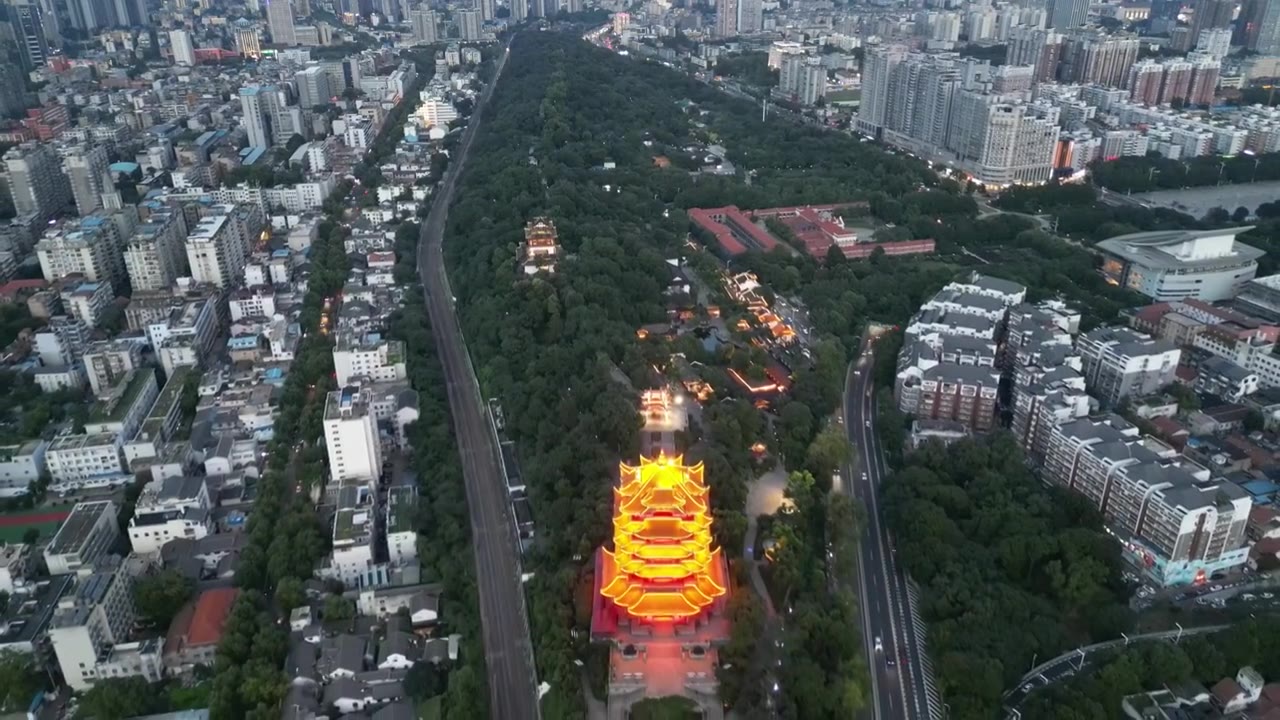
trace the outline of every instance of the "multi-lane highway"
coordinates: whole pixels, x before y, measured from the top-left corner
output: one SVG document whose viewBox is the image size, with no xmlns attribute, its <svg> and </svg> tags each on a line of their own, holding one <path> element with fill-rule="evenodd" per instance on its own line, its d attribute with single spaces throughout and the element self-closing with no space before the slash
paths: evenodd
<svg viewBox="0 0 1280 720">
<path fill-rule="evenodd" d="M 508 495 L 498 459 L 498 448 L 485 415 L 484 403 L 453 306 L 453 299 L 442 257 L 442 237 L 449 207 L 486 104 L 503 71 L 511 43 L 498 59 L 493 77 L 476 102 L 472 118 L 452 157 L 451 166 L 437 189 L 430 212 L 423 225 L 418 258 L 418 267 L 447 387 L 447 393 L 464 474 L 476 564 L 484 649 L 488 673 L 491 717 L 516 720 L 535 720 L 540 717 L 536 676 L 524 602 L 519 549 L 509 511 Z"/>
<path fill-rule="evenodd" d="M 871 340 L 865 340 L 860 357 L 850 365 L 845 387 L 844 414 L 847 435 L 857 451 L 854 461 L 843 469 L 842 483 L 865 508 L 866 524 L 859 548 L 858 567 L 858 587 L 867 655 L 872 677 L 872 717 L 878 720 L 930 720 L 943 717 L 943 706 L 934 687 L 930 661 L 924 649 L 924 627 L 918 616 L 914 593 L 897 562 L 890 534 L 879 518 L 878 487 L 887 473 L 875 425 Z"/>
</svg>

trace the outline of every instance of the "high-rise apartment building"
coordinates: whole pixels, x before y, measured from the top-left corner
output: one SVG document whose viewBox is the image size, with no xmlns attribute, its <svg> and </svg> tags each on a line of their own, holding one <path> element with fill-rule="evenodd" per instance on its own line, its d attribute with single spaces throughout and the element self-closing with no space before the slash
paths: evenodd
<svg viewBox="0 0 1280 720">
<path fill-rule="evenodd" d="M 1121 87 L 1127 78 L 1129 68 L 1136 63 L 1139 43 L 1137 37 L 1129 34 L 1110 34 L 1091 28 L 1077 30 L 1067 34 L 1066 48 L 1063 55 L 1060 77 L 1063 81 L 1085 84 L 1092 83 L 1113 87 Z"/>
<path fill-rule="evenodd" d="M 187 260 L 184 243 L 187 235 L 186 218 L 179 208 L 167 208 L 163 210 L 153 211 L 145 221 L 139 225 L 128 241 L 124 256 L 126 269 L 134 292 L 162 290 L 171 287 L 176 279 L 185 275 L 187 270 Z"/>
<path fill-rule="evenodd" d="M 119 210 L 98 210 L 79 220 L 61 222 L 48 228 L 36 245 L 36 251 L 45 279 L 51 283 L 74 274 L 82 275 L 90 282 L 109 283 L 117 293 L 125 287 L 127 280 L 123 256 L 124 244 L 137 227 L 137 210 L 133 206 Z"/>
<path fill-rule="evenodd" d="M 1197 53 L 1209 56 L 1219 61 L 1226 57 L 1230 50 L 1232 35 L 1232 30 L 1228 28 L 1208 28 L 1201 31 L 1197 37 L 1195 49 Z"/>
<path fill-rule="evenodd" d="M 1152 394 L 1174 381 L 1181 352 L 1173 343 L 1155 338 L 1125 327 L 1103 327 L 1081 335 L 1077 347 L 1083 363 L 1083 374 L 1091 394 L 1108 407 L 1114 407 L 1127 398 Z"/>
<path fill-rule="evenodd" d="M 247 86 L 240 89 L 240 97 L 242 109 L 242 122 L 248 136 L 249 147 L 271 148 L 274 136 L 272 121 L 275 116 L 278 102 L 276 88 L 272 86 Z"/>
<path fill-rule="evenodd" d="M 1245 44 L 1247 49 L 1255 51 L 1262 55 L 1280 55 L 1280 0 L 1246 0 L 1241 16 Z"/>
<path fill-rule="evenodd" d="M 435 12 L 425 8 L 418 8 L 410 11 L 410 15 L 413 37 L 417 44 L 432 44 L 437 42 L 437 29 Z"/>
<path fill-rule="evenodd" d="M 484 22 L 488 22 L 493 21 L 496 17 L 496 5 L 495 0 L 479 0 L 479 8 L 481 15 L 481 20 Z"/>
<path fill-rule="evenodd" d="M 177 65 L 194 66 L 196 61 L 190 32 L 184 29 L 174 29 L 169 32 L 170 43 L 174 61 Z"/>
<path fill-rule="evenodd" d="M 1187 104 L 1197 106 L 1212 105 L 1215 97 L 1221 70 L 1221 58 L 1208 54 L 1194 54 L 1187 57 L 1192 66 L 1192 77 L 1186 100 Z M 1220 30 L 1211 30 L 1210 32 L 1224 32 Z"/>
<path fill-rule="evenodd" d="M 242 204 L 238 205 L 218 205 L 211 207 L 190 232 L 185 243 L 191 275 L 197 282 L 206 283 L 222 288 L 228 288 L 240 285 L 243 279 L 243 269 L 250 251 L 263 225 L 262 213 L 256 206 Z"/>
<path fill-rule="evenodd" d="M 1175 60 L 1164 64 L 1164 73 L 1160 97 L 1160 104 L 1170 104 L 1174 102 L 1184 102 L 1188 96 L 1192 80 L 1193 68 L 1192 64 L 1183 60 Z"/>
<path fill-rule="evenodd" d="M 9 149 L 3 157 L 9 190 L 17 216 L 32 215 L 42 219 L 50 218 L 68 206 L 72 200 L 70 188 L 66 177 L 61 170 L 61 162 L 56 152 L 48 145 L 27 142 Z"/>
<path fill-rule="evenodd" d="M 460 38 L 465 41 L 476 41 L 482 38 L 481 30 L 482 26 L 481 21 L 480 11 L 474 9 L 458 10 L 458 25 Z"/>
<path fill-rule="evenodd" d="M 329 81 L 329 77 L 324 68 L 316 64 L 294 74 L 294 79 L 298 92 L 300 107 L 308 109 L 328 103 L 330 98 L 338 93 L 333 92 Z"/>
<path fill-rule="evenodd" d="M 293 9 L 289 0 L 261 0 L 267 7 L 267 19 L 272 38 L 272 42 L 277 45 L 293 46 L 297 44 L 297 39 L 294 20 Z"/>
<path fill-rule="evenodd" d="M 101 145 L 77 147 L 63 158 L 63 170 L 68 180 L 78 213 L 83 217 L 103 206 L 103 193 L 112 188 L 107 150 Z"/>
<path fill-rule="evenodd" d="M 1159 103 L 1161 89 L 1163 82 L 1164 69 L 1162 65 L 1150 59 L 1140 61 L 1129 69 L 1128 78 L 1126 85 L 1129 91 L 1129 97 L 1132 101 L 1148 105 L 1155 105 Z"/>
<path fill-rule="evenodd" d="M 893 74 L 898 65 L 906 59 L 908 53 L 905 47 L 896 45 L 884 45 L 867 49 L 864 57 L 863 70 L 862 100 L 858 112 L 856 123 L 858 131 L 869 136 L 879 137 L 885 126 L 890 103 L 890 87 Z"/>
<path fill-rule="evenodd" d="M 968 168 L 976 180 L 985 184 L 1000 185 L 1047 182 L 1052 172 L 1053 156 L 1059 136 L 1056 114 L 1041 116 L 1034 107 L 1020 103 L 1012 103 L 999 96 L 962 89 L 955 94 L 951 116 L 948 147 L 956 153 L 963 167 Z"/>
<path fill-rule="evenodd" d="M 1015 26 L 1009 30 L 1006 58 L 1006 65 L 1031 65 L 1034 69 L 1034 79 L 1037 83 L 1055 81 L 1064 46 L 1064 39 L 1062 35 L 1053 31 L 1031 26 Z"/>
<path fill-rule="evenodd" d="M 740 0 L 716 0 L 716 13 L 715 36 L 723 38 L 733 37 L 739 34 L 738 24 L 739 8 Z"/>
<path fill-rule="evenodd" d="M 747 34 L 759 32 L 763 26 L 763 8 L 761 0 L 738 0 L 737 5 L 738 14 L 737 29 L 737 34 Z"/>
<path fill-rule="evenodd" d="M 1192 16 L 1189 27 L 1191 39 L 1197 40 L 1206 29 L 1225 29 L 1230 28 L 1235 15 L 1237 4 L 1237 0 L 1195 0 L 1192 4 Z"/>
<path fill-rule="evenodd" d="M 1044 480 L 1085 496 L 1102 514 L 1110 530 L 1119 538 L 1125 551 L 1150 578 L 1164 586 L 1206 581 L 1215 573 L 1233 570 L 1248 561 L 1245 532 L 1252 504 L 1249 494 L 1235 483 L 1212 477 L 1210 470 L 1192 462 L 1155 438 L 1144 436 L 1124 419 L 1114 415 L 1099 419 L 1079 419 L 1053 428 L 1041 474 Z"/>
<path fill-rule="evenodd" d="M 513 22 L 518 23 L 525 21 L 529 14 L 529 0 L 510 0 L 510 16 Z"/>
<path fill-rule="evenodd" d="M 1048 27 L 1060 30 L 1066 30 L 1084 25 L 1087 19 L 1089 4 L 1089 0 L 1049 0 L 1048 7 Z"/>
<path fill-rule="evenodd" d="M 370 482 L 376 486 L 381 474 L 381 446 L 374 414 L 371 407 L 369 390 L 348 386 L 329 393 L 326 400 L 324 419 L 324 437 L 328 455 L 331 477 L 338 482 L 350 480 Z"/>
<path fill-rule="evenodd" d="M 801 104 L 808 106 L 816 103 L 825 96 L 827 75 L 826 68 L 822 65 L 821 58 L 815 56 L 806 58 L 802 71 L 797 94 L 797 98 Z"/>
</svg>

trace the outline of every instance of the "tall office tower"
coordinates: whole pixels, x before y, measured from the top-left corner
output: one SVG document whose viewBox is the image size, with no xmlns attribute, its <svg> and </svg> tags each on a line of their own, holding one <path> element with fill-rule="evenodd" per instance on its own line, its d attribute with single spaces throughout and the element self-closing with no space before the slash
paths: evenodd
<svg viewBox="0 0 1280 720">
<path fill-rule="evenodd" d="M 1129 91 L 1129 97 L 1132 101 L 1146 105 L 1155 105 L 1159 103 L 1164 70 L 1160 64 L 1149 59 L 1138 62 L 1130 68 L 1126 85 Z"/>
<path fill-rule="evenodd" d="M 262 55 L 258 27 L 244 21 L 238 21 L 234 31 L 235 49 L 243 56 L 247 58 L 259 59 Z"/>
<path fill-rule="evenodd" d="M 268 24 L 272 38 L 272 42 L 277 45 L 293 46 L 297 44 L 293 12 L 290 0 L 262 0 L 267 6 L 267 14 Z"/>
<path fill-rule="evenodd" d="M 513 22 L 518 23 L 525 21 L 529 13 L 529 5 L 528 0 L 510 0 L 510 16 Z"/>
<path fill-rule="evenodd" d="M 3 156 L 9 189 L 17 216 L 32 215 L 44 219 L 50 218 L 67 207 L 71 201 L 71 193 L 66 177 L 61 170 L 61 162 L 56 152 L 50 146 L 31 142 L 26 142 L 8 150 Z"/>
<path fill-rule="evenodd" d="M 889 104 L 889 89 L 894 69 L 908 56 L 905 47 L 894 45 L 887 45 L 868 49 L 864 58 L 862 80 L 862 100 L 856 120 L 856 127 L 860 133 L 878 138 L 884 127 Z"/>
<path fill-rule="evenodd" d="M 716 0 L 716 15 L 715 36 L 723 38 L 733 37 L 738 34 L 738 28 L 739 0 Z"/>
<path fill-rule="evenodd" d="M 1195 49 L 1197 53 L 1208 55 L 1220 61 L 1229 53 L 1232 35 L 1232 30 L 1227 28 L 1210 28 L 1201 31 L 1197 38 Z"/>
<path fill-rule="evenodd" d="M 181 29 L 170 30 L 170 41 L 174 62 L 179 65 L 191 66 L 195 66 L 195 59 L 194 50 L 190 33 L 187 30 Z"/>
<path fill-rule="evenodd" d="M 1187 104 L 1197 106 L 1212 105 L 1214 100 L 1221 69 L 1220 59 L 1206 54 L 1188 55 L 1188 61 L 1193 65 L 1193 74 L 1187 98 Z"/>
<path fill-rule="evenodd" d="M 1108 34 L 1096 29 L 1081 29 L 1069 33 L 1060 74 L 1063 81 L 1085 84 L 1095 83 L 1111 87 L 1120 87 L 1127 78 L 1128 69 L 1136 62 L 1139 42 L 1135 36 L 1124 34 Z"/>
<path fill-rule="evenodd" d="M 458 25 L 460 38 L 465 41 L 473 41 L 481 39 L 481 25 L 480 14 L 479 10 L 469 9 L 467 10 L 462 10 L 458 12 Z"/>
<path fill-rule="evenodd" d="M 43 13 L 39 5 L 33 0 L 15 0 L 10 7 L 10 22 L 19 47 L 23 67 L 28 72 L 45 65 L 50 53 L 44 25 Z"/>
<path fill-rule="evenodd" d="M 276 94 L 274 86 L 248 86 L 241 88 L 240 95 L 243 116 L 242 123 L 246 130 L 250 147 L 272 148 L 272 121 L 275 115 Z"/>
<path fill-rule="evenodd" d="M 1065 30 L 1075 28 L 1084 25 L 1087 19 L 1089 0 L 1049 0 L 1048 13 L 1048 27 L 1060 30 Z"/>
<path fill-rule="evenodd" d="M 82 218 L 102 206 L 102 194 L 111 186 L 108 155 L 106 150 L 102 145 L 77 148 L 63 159 L 63 170 L 69 182 L 78 213 Z"/>
<path fill-rule="evenodd" d="M 1063 37 L 1055 32 L 1028 26 L 1017 26 L 1010 29 L 1006 54 L 1006 65 L 1031 65 L 1034 69 L 1034 79 L 1036 83 L 1053 81 L 1056 77 L 1058 66 L 1060 64 L 1064 42 Z"/>
<path fill-rule="evenodd" d="M 1246 0 L 1245 7 L 1241 14 L 1241 23 L 1243 44 L 1249 49 L 1264 55 L 1280 55 L 1280 0 Z"/>
<path fill-rule="evenodd" d="M 1193 71 L 1193 67 L 1191 63 L 1185 61 L 1177 60 L 1165 64 L 1160 97 L 1160 104 L 1171 104 L 1175 102 L 1184 102 L 1189 94 Z"/>
<path fill-rule="evenodd" d="M 1190 24 L 1191 37 L 1196 40 L 1204 30 L 1230 28 L 1235 15 L 1236 5 L 1236 0 L 1194 0 L 1192 5 L 1193 15 Z"/>
<path fill-rule="evenodd" d="M 337 94 L 331 88 L 328 75 L 323 68 L 317 65 L 313 65 L 295 74 L 294 80 L 298 90 L 299 104 L 302 108 L 308 109 L 328 103 L 330 98 Z"/>
<path fill-rule="evenodd" d="M 414 41 L 419 44 L 432 44 L 437 42 L 437 33 L 436 16 L 433 10 L 418 8 L 410 11 L 410 17 Z"/>
<path fill-rule="evenodd" d="M 481 12 L 481 19 L 485 22 L 493 21 L 496 17 L 496 9 L 495 0 L 480 0 L 479 4 L 479 8 Z"/>
<path fill-rule="evenodd" d="M 737 30 L 739 34 L 748 34 L 758 32 L 763 28 L 763 9 L 761 0 L 737 0 L 738 10 Z"/>
</svg>

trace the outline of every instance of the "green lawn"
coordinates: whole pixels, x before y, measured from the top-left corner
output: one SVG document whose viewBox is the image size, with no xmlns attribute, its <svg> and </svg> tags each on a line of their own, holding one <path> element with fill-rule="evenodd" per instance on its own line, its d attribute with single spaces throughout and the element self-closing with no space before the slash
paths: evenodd
<svg viewBox="0 0 1280 720">
<path fill-rule="evenodd" d="M 418 704 L 417 708 L 419 720 L 441 720 L 442 716 L 441 705 L 442 696 L 437 695 Z"/>
<path fill-rule="evenodd" d="M 56 521 L 51 523 L 40 523 L 0 527 L 0 543 L 6 543 L 15 544 L 23 542 L 24 536 L 29 529 L 34 527 L 40 531 L 40 540 L 50 540 L 57 531 L 61 523 Z"/>
</svg>

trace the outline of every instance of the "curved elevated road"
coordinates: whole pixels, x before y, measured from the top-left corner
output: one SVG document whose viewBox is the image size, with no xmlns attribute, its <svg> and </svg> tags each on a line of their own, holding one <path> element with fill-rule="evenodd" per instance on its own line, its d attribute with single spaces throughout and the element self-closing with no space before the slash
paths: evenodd
<svg viewBox="0 0 1280 720">
<path fill-rule="evenodd" d="M 418 266 L 439 355 L 446 379 L 447 393 L 464 474 L 476 568 L 490 698 L 490 717 L 506 720 L 536 720 L 540 717 L 536 673 L 524 604 L 519 547 L 512 522 L 506 484 L 499 464 L 496 440 L 490 430 L 477 381 L 453 305 L 453 298 L 442 258 L 442 238 L 450 203 L 487 102 L 501 75 L 510 49 L 510 41 L 497 62 L 492 81 L 483 89 L 446 174 L 437 189 L 429 214 L 423 225 L 419 247 Z"/>
<path fill-rule="evenodd" d="M 1010 710 L 1009 717 L 1018 718 L 1022 714 L 1016 709 L 1033 691 L 1071 677 L 1080 665 L 1088 661 L 1091 654 L 1138 642 L 1160 640 L 1172 640 L 1176 642 L 1182 637 L 1220 632 L 1231 627 L 1224 624 L 1150 633 L 1093 644 L 1062 654 L 1035 667 L 1020 679 L 1016 687 L 1005 695 L 1005 703 Z"/>
<path fill-rule="evenodd" d="M 843 468 L 843 482 L 866 511 L 866 526 L 859 545 L 858 569 L 860 608 L 862 614 L 865 649 L 872 678 L 872 717 L 878 720 L 929 720 L 942 717 L 943 706 L 934 686 L 930 660 L 924 646 L 925 629 L 917 614 L 914 590 L 897 562 L 891 539 L 879 516 L 878 489 L 887 471 L 875 426 L 873 368 L 870 342 L 864 340 L 862 353 L 849 367 L 845 385 L 844 412 L 847 436 L 856 449 L 856 462 Z M 874 638 L 880 638 L 883 649 L 878 651 L 874 647 Z"/>
</svg>

